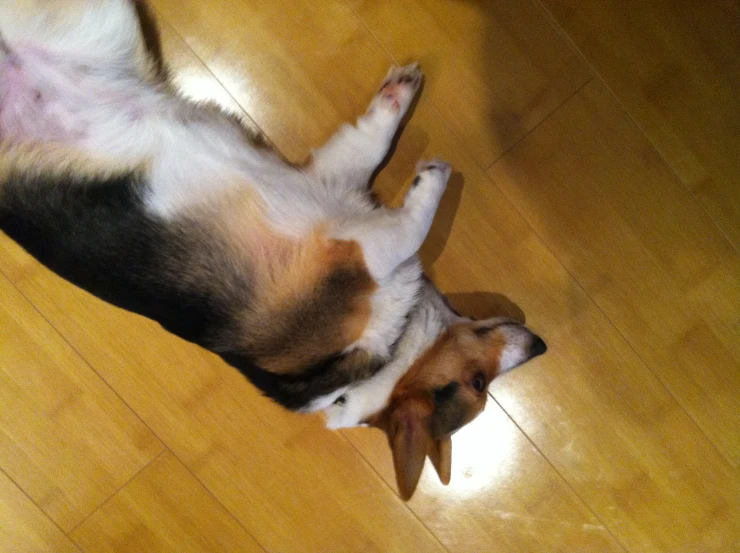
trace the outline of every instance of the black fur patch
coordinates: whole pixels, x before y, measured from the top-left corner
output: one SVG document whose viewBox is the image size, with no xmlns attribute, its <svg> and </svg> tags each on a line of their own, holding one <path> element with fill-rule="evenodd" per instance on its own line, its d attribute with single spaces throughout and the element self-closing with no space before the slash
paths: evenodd
<svg viewBox="0 0 740 553">
<path fill-rule="evenodd" d="M 454 397 L 458 390 L 460 386 L 458 382 L 453 381 L 447 384 L 446 386 L 438 388 L 433 391 L 433 395 L 435 407 L 440 408 L 446 403 Z"/>
<path fill-rule="evenodd" d="M 224 353 L 220 354 L 225 361 L 239 370 L 265 395 L 289 409 L 297 410 L 304 407 L 314 399 L 332 392 L 355 381 L 368 378 L 377 372 L 383 366 L 383 360 L 366 356 L 365 352 L 357 350 L 346 354 L 335 354 L 308 368 L 304 372 L 293 374 L 276 374 L 265 370 L 256 365 L 247 357 L 232 353 Z"/>
<path fill-rule="evenodd" d="M 83 180 L 74 176 L 37 176 L 19 175 L 4 184 L 0 198 L 0 228 L 54 272 L 110 303 L 154 319 L 168 330 L 190 341 L 202 343 L 210 323 L 223 316 L 223 310 L 216 298 L 200 294 L 196 290 L 174 285 L 168 271 L 187 261 L 187 248 L 167 226 L 148 215 L 143 208 L 141 197 L 146 185 L 137 174 L 126 174 L 107 180 Z"/>
<path fill-rule="evenodd" d="M 435 405 L 435 410 L 432 416 L 431 423 L 431 427 L 432 437 L 439 438 L 449 435 L 459 428 L 463 424 L 465 417 L 465 403 L 461 401 L 457 394 L 460 387 L 460 383 L 452 381 L 445 386 L 434 390 L 433 397 Z"/>
</svg>

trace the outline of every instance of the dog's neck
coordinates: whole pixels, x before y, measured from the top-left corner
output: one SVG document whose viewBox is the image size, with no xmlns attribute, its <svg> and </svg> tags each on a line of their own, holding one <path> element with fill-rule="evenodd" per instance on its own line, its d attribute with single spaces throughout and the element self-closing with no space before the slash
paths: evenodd
<svg viewBox="0 0 740 553">
<path fill-rule="evenodd" d="M 409 320 L 404 332 L 399 338 L 393 357 L 380 371 L 368 380 L 362 381 L 322 399 L 322 405 L 314 405 L 312 410 L 324 410 L 327 417 L 327 425 L 330 429 L 356 426 L 382 410 L 386 405 L 397 383 L 413 364 L 435 341 L 450 324 L 464 320 L 451 309 L 442 295 L 431 282 L 425 280 L 418 303 L 409 314 Z"/>
</svg>

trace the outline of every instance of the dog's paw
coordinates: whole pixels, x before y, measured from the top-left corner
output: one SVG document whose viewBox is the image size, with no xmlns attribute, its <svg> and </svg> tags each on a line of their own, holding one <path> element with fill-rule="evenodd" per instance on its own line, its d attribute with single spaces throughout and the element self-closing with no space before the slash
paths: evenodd
<svg viewBox="0 0 740 553">
<path fill-rule="evenodd" d="M 408 193 L 406 200 L 406 205 L 411 206 L 430 207 L 435 206 L 444 192 L 451 173 L 451 164 L 436 158 L 428 161 L 420 161 L 417 165 L 417 174 L 413 181 L 412 186 Z"/>
<path fill-rule="evenodd" d="M 345 395 L 337 399 L 334 403 L 323 410 L 326 418 L 326 426 L 330 429 L 335 429 L 348 428 L 365 425 L 360 422 L 360 416 L 356 409 L 356 405 Z"/>
<path fill-rule="evenodd" d="M 437 173 L 437 176 L 442 178 L 446 184 L 451 174 L 451 164 L 438 158 L 435 158 L 431 160 L 422 160 L 418 162 L 416 166 L 417 178 L 421 178 L 423 174 L 428 172 Z"/>
<path fill-rule="evenodd" d="M 422 82 L 423 76 L 417 63 L 413 63 L 409 65 L 401 67 L 395 66 L 390 69 L 388 74 L 384 80 L 376 99 L 375 104 L 379 107 L 393 112 L 404 113 L 411 103 Z"/>
</svg>

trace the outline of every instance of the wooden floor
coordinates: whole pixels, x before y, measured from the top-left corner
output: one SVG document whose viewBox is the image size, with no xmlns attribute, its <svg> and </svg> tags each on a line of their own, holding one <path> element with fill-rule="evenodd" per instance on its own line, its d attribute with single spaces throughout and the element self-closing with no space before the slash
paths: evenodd
<svg viewBox="0 0 740 553">
<path fill-rule="evenodd" d="M 319 418 L 286 413 L 262 398 L 241 376 L 208 353 L 172 337 L 149 321 L 104 304 L 50 273 L 0 234 L 0 546 L 3 552 L 275 552 L 730 553 L 740 551 L 740 11 L 737 1 L 406 0 L 399 2 L 351 0 L 154 0 L 164 51 L 182 90 L 196 98 L 212 98 L 241 113 L 286 155 L 298 160 L 363 111 L 390 64 L 419 60 L 427 76 L 421 99 L 376 187 L 385 201 L 398 203 L 420 157 L 439 156 L 452 162 L 455 172 L 422 255 L 430 274 L 460 310 L 478 315 L 521 312 L 551 346 L 547 354 L 494 382 L 485 414 L 454 437 L 452 482 L 446 489 L 427 470 L 415 498 L 406 505 L 397 496 L 384 435 L 367 429 L 330 433 Z"/>
</svg>

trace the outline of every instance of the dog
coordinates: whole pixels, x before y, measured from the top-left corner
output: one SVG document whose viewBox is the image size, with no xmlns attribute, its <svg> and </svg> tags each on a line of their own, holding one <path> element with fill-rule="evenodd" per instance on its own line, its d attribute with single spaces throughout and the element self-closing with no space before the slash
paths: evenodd
<svg viewBox="0 0 740 553">
<path fill-rule="evenodd" d="M 451 435 L 482 412 L 493 378 L 546 351 L 545 342 L 518 321 L 502 317 L 479 321 L 459 315 L 425 276 L 416 254 L 428 232 L 452 169 L 440 159 L 420 163 L 402 207 L 394 210 L 376 203 L 368 186 L 388 152 L 399 125 L 421 85 L 422 75 L 416 64 L 391 69 L 369 107 L 354 125 L 346 124 L 304 164 L 295 166 L 258 142 L 235 117 L 212 105 L 188 101 L 176 92 L 144 41 L 135 2 L 128 0 L 29 0 L 0 3 L 0 228 L 51 270 L 100 298 L 159 322 L 165 329 L 214 352 L 245 375 L 265 395 L 289 409 L 305 412 L 325 411 L 329 428 L 371 425 L 387 433 L 401 498 L 412 496 L 428 456 L 445 485 L 450 479 Z"/>
</svg>

